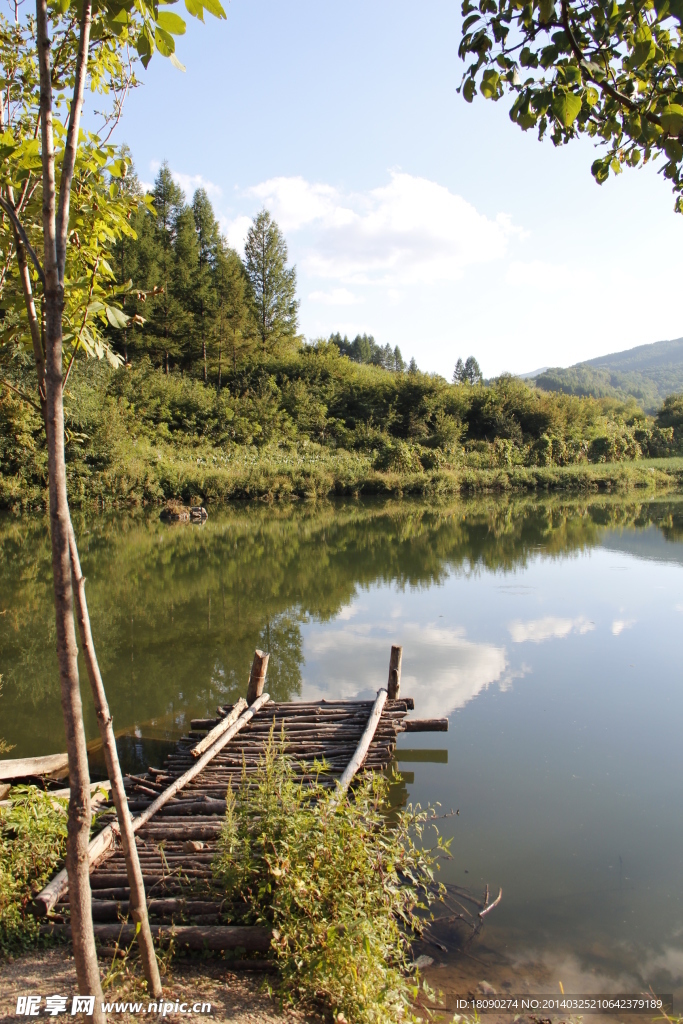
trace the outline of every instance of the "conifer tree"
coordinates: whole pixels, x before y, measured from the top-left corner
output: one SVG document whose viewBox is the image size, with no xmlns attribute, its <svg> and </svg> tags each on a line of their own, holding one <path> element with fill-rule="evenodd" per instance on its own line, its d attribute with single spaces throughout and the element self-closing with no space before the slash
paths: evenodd
<svg viewBox="0 0 683 1024">
<path fill-rule="evenodd" d="M 195 321 L 195 329 L 201 345 L 203 368 L 203 380 L 207 382 L 207 337 L 209 317 L 215 315 L 217 293 L 215 280 L 219 250 L 221 245 L 220 233 L 211 203 L 205 190 L 199 188 L 194 194 L 192 206 L 197 243 L 197 262 L 194 281 L 192 302 Z"/>
<path fill-rule="evenodd" d="M 179 268 L 178 242 L 184 257 L 193 253 L 189 233 L 195 234 L 191 211 L 188 217 L 184 193 L 173 179 L 169 166 L 165 161 L 155 180 L 153 192 L 154 215 L 144 213 L 138 226 L 138 267 L 141 279 L 133 283 L 149 290 L 156 288 L 160 293 L 145 304 L 144 315 L 148 321 L 140 337 L 143 346 L 161 361 L 168 374 L 171 359 L 177 360 L 182 356 L 184 336 L 190 318 L 183 302 L 189 297 L 190 289 L 187 279 L 193 268 Z"/>
<path fill-rule="evenodd" d="M 280 342 L 294 342 L 298 326 L 297 317 L 299 303 L 296 299 L 296 269 L 287 267 L 288 251 L 285 239 L 277 224 L 273 221 L 268 211 L 262 210 L 254 219 L 249 230 L 245 246 L 245 268 L 251 287 L 258 325 L 258 330 L 263 352 L 273 351 Z"/>
<path fill-rule="evenodd" d="M 222 365 L 223 353 L 229 356 L 234 373 L 237 369 L 238 361 L 246 355 L 252 352 L 258 339 L 258 330 L 250 300 L 249 285 L 244 266 L 237 253 L 222 240 L 217 256 L 215 276 L 216 298 L 216 310 L 214 322 L 214 333 L 216 337 L 218 361 L 217 374 L 218 390 L 222 383 Z"/>
</svg>

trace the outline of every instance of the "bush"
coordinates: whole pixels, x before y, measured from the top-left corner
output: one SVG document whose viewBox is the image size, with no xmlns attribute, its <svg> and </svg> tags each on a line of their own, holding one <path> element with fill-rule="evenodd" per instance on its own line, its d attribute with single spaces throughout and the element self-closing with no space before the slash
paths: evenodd
<svg viewBox="0 0 683 1024">
<path fill-rule="evenodd" d="M 16 952 L 36 941 L 38 934 L 37 920 L 28 912 L 28 906 L 33 897 L 43 888 L 65 857 L 67 828 L 67 801 L 54 798 L 32 786 L 13 788 L 11 807 L 0 809 L 0 953 Z"/>
<path fill-rule="evenodd" d="M 322 785 L 321 776 L 310 787 L 296 780 L 286 756 L 276 749 L 272 736 L 256 776 L 244 777 L 237 795 L 228 789 L 227 808 L 214 867 L 215 876 L 230 902 L 244 900 L 251 909 L 244 919 L 276 928 L 272 950 L 279 964 L 283 997 L 319 1004 L 357 1024 L 411 1019 L 411 1008 L 419 991 L 411 959 L 411 938 L 422 931 L 421 913 L 440 890 L 433 881 L 437 858 L 448 851 L 440 836 L 433 851 L 424 851 L 418 845 L 434 813 L 411 808 L 389 811 L 389 783 L 383 776 L 369 775 L 362 778 L 351 799 L 344 799 L 336 811 L 330 805 L 330 788 Z"/>
</svg>

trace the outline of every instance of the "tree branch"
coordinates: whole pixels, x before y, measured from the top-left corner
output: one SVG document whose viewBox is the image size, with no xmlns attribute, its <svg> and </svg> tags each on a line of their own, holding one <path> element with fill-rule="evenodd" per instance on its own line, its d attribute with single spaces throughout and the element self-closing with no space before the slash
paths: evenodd
<svg viewBox="0 0 683 1024">
<path fill-rule="evenodd" d="M 4 378 L 0 378 L 0 383 L 10 390 L 17 394 L 22 400 L 34 408 L 42 417 L 43 415 L 43 411 L 41 407 L 27 396 L 19 389 Z"/>
<path fill-rule="evenodd" d="M 27 233 L 20 221 L 12 204 L 0 196 L 0 206 L 8 215 L 20 239 L 36 268 L 43 290 L 45 287 L 45 274 L 38 258 L 28 239 Z"/>
<path fill-rule="evenodd" d="M 660 118 L 648 111 L 644 110 L 616 88 L 605 81 L 599 81 L 586 70 L 585 63 L 585 58 L 577 41 L 570 25 L 567 0 L 562 0 L 561 6 L 562 12 L 562 23 L 568 37 L 572 51 L 583 70 L 591 81 L 600 89 L 605 92 L 621 105 L 633 112 L 645 117 L 648 121 L 661 127 Z"/>
<path fill-rule="evenodd" d="M 63 161 L 59 195 L 59 203 L 56 222 L 56 256 L 60 284 L 63 285 L 64 278 L 71 189 L 76 159 L 81 115 L 83 104 L 85 81 L 87 74 L 89 40 L 92 16 L 92 0 L 84 0 L 80 28 L 80 39 L 73 94 L 70 111 L 68 132 Z"/>
</svg>

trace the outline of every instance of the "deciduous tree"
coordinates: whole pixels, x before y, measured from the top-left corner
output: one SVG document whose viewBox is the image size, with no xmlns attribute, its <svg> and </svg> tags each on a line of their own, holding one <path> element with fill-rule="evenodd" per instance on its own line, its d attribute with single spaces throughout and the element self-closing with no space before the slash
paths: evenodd
<svg viewBox="0 0 683 1024">
<path fill-rule="evenodd" d="M 611 173 L 660 157 L 662 173 L 672 182 L 677 211 L 683 212 L 683 32 L 683 5 L 680 0 L 499 0 L 462 0 L 463 25 L 459 53 L 464 60 L 470 60 L 460 89 L 470 103 L 478 90 L 485 98 L 497 100 L 507 94 L 513 98 L 509 117 L 524 130 L 536 128 L 541 139 L 548 133 L 556 146 L 587 134 L 601 144 L 603 152 L 591 165 L 597 183 L 603 183 Z"/>
</svg>

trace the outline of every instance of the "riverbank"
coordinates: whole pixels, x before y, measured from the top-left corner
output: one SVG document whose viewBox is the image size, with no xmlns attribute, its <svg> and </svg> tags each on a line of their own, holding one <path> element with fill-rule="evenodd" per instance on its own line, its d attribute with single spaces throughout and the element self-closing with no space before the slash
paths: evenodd
<svg viewBox="0 0 683 1024">
<path fill-rule="evenodd" d="M 337 496 L 434 496 L 549 492 L 592 493 L 660 492 L 683 489 L 683 458 L 677 457 L 597 464 L 581 463 L 565 466 L 506 466 L 495 468 L 476 468 L 464 465 L 417 471 L 380 471 L 373 467 L 372 458 L 361 453 L 330 449 L 309 442 L 298 446 L 276 445 L 225 452 L 207 446 L 178 454 L 143 442 L 102 468 L 83 460 L 72 460 L 68 469 L 69 498 L 73 507 L 118 507 L 160 504 L 170 499 L 204 503 L 251 499 L 307 499 Z M 0 476 L 0 507 L 18 512 L 47 508 L 47 487 L 19 473 Z"/>
<path fill-rule="evenodd" d="M 175 961 L 163 978 L 164 1000 L 173 1003 L 174 1009 L 165 1016 L 182 1019 L 182 1014 L 175 1014 L 175 1003 L 209 1003 L 211 1010 L 199 1019 L 209 1019 L 216 1024 L 255 1024 L 300 1024 L 313 1019 L 290 1007 L 280 1007 L 279 1002 L 262 989 L 259 975 L 230 972 L 224 964 L 195 960 Z M 45 1006 L 45 997 L 56 993 L 71 999 L 78 991 L 74 959 L 68 947 L 29 951 L 18 958 L 3 961 L 0 976 L 0 1020 L 15 1019 L 17 996 L 30 993 L 42 995 L 41 1006 Z M 121 970 L 119 976 L 106 986 L 109 965 L 103 962 L 101 969 L 106 987 L 105 998 L 109 1003 L 120 1005 L 141 1000 L 146 1008 L 148 1001 L 144 994 L 138 973 L 129 967 Z M 139 1021 L 140 1013 L 111 1010 L 111 1017 L 119 1022 Z"/>
</svg>

